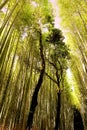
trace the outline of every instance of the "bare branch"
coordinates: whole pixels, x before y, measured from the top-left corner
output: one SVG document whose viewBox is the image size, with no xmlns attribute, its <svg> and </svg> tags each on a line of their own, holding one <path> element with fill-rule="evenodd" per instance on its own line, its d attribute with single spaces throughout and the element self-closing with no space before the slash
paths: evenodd
<svg viewBox="0 0 87 130">
<path fill-rule="evenodd" d="M 45 75 L 55 83 L 58 85 L 57 81 L 51 77 L 48 73 L 45 72 Z"/>
</svg>

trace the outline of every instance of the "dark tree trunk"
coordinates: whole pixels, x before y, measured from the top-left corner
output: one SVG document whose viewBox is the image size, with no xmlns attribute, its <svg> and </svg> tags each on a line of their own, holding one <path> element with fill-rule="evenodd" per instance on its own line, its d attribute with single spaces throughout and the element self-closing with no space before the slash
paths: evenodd
<svg viewBox="0 0 87 130">
<path fill-rule="evenodd" d="M 74 130 L 84 130 L 84 125 L 83 124 L 82 117 L 78 109 L 76 108 L 74 108 Z"/>
<path fill-rule="evenodd" d="M 57 84 L 59 91 L 57 94 L 57 108 L 56 109 L 57 111 L 55 123 L 55 130 L 61 129 L 60 128 L 60 115 L 61 101 L 61 96 L 60 83 L 60 75 L 58 74 L 58 70 L 56 70 L 56 74 Z M 61 74 L 62 76 L 62 72 L 61 70 Z M 59 64 L 60 64 L 60 63 L 59 62 Z"/>
<path fill-rule="evenodd" d="M 61 129 L 60 128 L 60 113 L 61 101 L 61 94 L 60 90 L 57 94 L 58 97 L 57 102 L 57 111 L 55 124 L 55 130 Z"/>
<path fill-rule="evenodd" d="M 28 130 L 30 130 L 30 129 L 32 126 L 33 118 L 35 110 L 36 107 L 38 103 L 37 104 L 38 93 L 40 88 L 43 81 L 44 70 L 42 70 L 37 84 L 33 95 L 31 103 L 30 110 L 27 123 Z"/>
<path fill-rule="evenodd" d="M 38 103 L 37 101 L 38 95 L 38 93 L 41 87 L 43 81 L 43 77 L 45 72 L 45 63 L 43 51 L 42 39 L 42 35 L 41 31 L 39 32 L 40 36 L 39 42 L 40 50 L 40 54 L 42 62 L 41 60 L 42 68 L 42 70 L 41 70 L 38 82 L 35 88 L 35 89 L 32 99 L 30 109 L 28 118 L 27 123 L 27 129 L 30 130 L 30 129 L 32 126 L 33 120 L 35 109 Z"/>
</svg>

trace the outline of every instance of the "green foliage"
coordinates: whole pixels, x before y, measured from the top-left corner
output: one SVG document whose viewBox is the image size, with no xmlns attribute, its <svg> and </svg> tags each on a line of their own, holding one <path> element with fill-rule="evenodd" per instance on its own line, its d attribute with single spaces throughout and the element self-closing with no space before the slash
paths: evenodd
<svg viewBox="0 0 87 130">
<path fill-rule="evenodd" d="M 33 6 L 29 5 L 31 4 L 26 3 L 26 5 L 25 3 L 21 11 L 20 17 L 23 22 L 28 25 L 30 25 L 31 21 L 33 20 L 33 16 L 34 10 Z"/>
<path fill-rule="evenodd" d="M 63 38 L 61 30 L 57 29 L 58 28 L 53 28 L 49 34 L 48 35 L 46 39 L 47 42 L 51 45 L 52 45 L 52 49 L 51 47 L 52 51 L 51 56 L 53 62 L 55 63 L 56 62 L 57 64 L 59 61 L 62 66 L 63 67 L 66 63 L 67 61 L 70 57 L 69 53 L 69 49 L 67 45 L 63 42 L 64 36 Z"/>
<path fill-rule="evenodd" d="M 61 30 L 57 29 L 58 28 L 53 28 L 48 36 L 46 40 L 47 41 L 50 43 L 53 43 L 54 45 L 59 43 L 61 40 L 61 44 L 62 44 L 62 40 L 65 38 L 62 36 L 62 34 Z"/>
<path fill-rule="evenodd" d="M 46 65 L 46 71 L 49 75 L 48 78 L 45 72 L 44 79 L 42 89 L 40 92 L 40 96 L 38 98 L 39 102 L 40 102 L 38 106 L 38 116 L 35 112 L 35 123 L 36 121 L 41 123 L 41 119 L 38 118 L 40 114 L 43 115 L 43 111 L 42 113 L 41 110 L 44 111 L 45 115 L 50 117 L 46 119 L 49 121 L 49 125 L 51 123 L 51 119 L 50 116 L 54 117 L 53 122 L 55 119 L 55 108 L 57 95 L 55 95 L 58 89 L 57 85 L 55 82 L 57 83 L 56 76 L 56 71 L 58 71 L 58 76 L 62 78 L 61 75 L 61 71 L 67 69 L 67 62 L 69 58 L 69 49 L 65 43 L 64 42 L 64 37 L 62 34 L 61 30 L 54 28 L 54 17 L 52 11 L 52 7 L 49 3 L 48 0 L 26 0 L 22 0 L 23 4 L 20 9 L 19 12 L 15 10 L 15 14 L 10 16 L 9 19 L 9 23 L 7 20 L 6 26 L 9 27 L 11 26 L 9 26 L 12 22 L 13 21 L 13 25 L 11 27 L 15 33 L 14 38 L 10 36 L 11 41 L 8 41 L 9 45 L 9 49 L 7 50 L 6 51 L 5 58 L 8 53 L 8 57 L 5 61 L 2 57 L 5 66 L 3 70 L 3 63 L 2 66 L 3 74 L 1 80 L 4 79 L 2 82 L 2 87 L 1 98 L 3 97 L 4 93 L 3 89 L 5 89 L 6 83 L 8 79 L 9 72 L 11 71 L 9 82 L 7 89 L 7 90 L 9 94 L 5 96 L 6 103 L 2 106 L 2 110 L 3 116 L 1 113 L 1 118 L 3 117 L 4 122 L 9 119 L 10 125 L 14 126 L 15 124 L 20 122 L 21 124 L 21 119 L 23 119 L 23 125 L 25 125 L 32 95 L 33 92 L 35 88 L 34 87 L 37 83 L 41 68 L 41 59 L 39 49 L 39 32 L 41 28 L 42 34 L 42 41 L 44 52 L 44 57 L 49 59 L 45 59 Z M 14 57 L 14 55 L 15 49 L 16 47 L 15 40 L 16 38 L 16 42 L 18 41 L 17 51 L 16 52 Z M 11 3 L 10 4 L 10 9 L 14 4 L 16 0 L 15 0 Z M 5 34 L 4 31 L 1 37 L 6 41 L 7 40 L 3 37 Z M 12 20 L 17 13 L 17 16 L 14 21 Z M 12 68 L 11 66 L 13 58 L 13 56 L 14 60 Z M 13 114 L 13 110 L 16 110 L 15 115 Z M 9 99 L 9 103 L 7 107 L 7 102 Z M 43 31 L 46 28 L 47 32 Z M 11 117 L 8 115 L 12 114 L 12 116 Z M 16 122 L 14 120 L 20 120 Z M 13 122 L 10 122 L 10 118 L 11 120 Z M 7 29 L 4 30 L 7 32 Z M 7 42 L 6 45 L 7 47 Z M 3 110 L 4 107 L 4 112 Z M 44 108 L 43 110 L 41 109 Z M 21 128 L 22 130 L 22 125 Z"/>
<path fill-rule="evenodd" d="M 15 25 L 16 28 L 20 31 L 20 30 L 24 30 L 24 28 L 29 27 L 27 28 L 31 27 L 32 23 L 32 21 L 34 18 L 33 14 L 34 10 L 31 5 L 26 3 L 26 4 L 23 5 L 22 10 L 20 10 L 19 14 L 18 12 L 17 20 L 16 20 L 14 25 Z"/>
<path fill-rule="evenodd" d="M 41 9 L 42 7 L 41 11 L 42 9 L 42 14 L 44 17 L 45 22 L 53 24 L 54 19 L 53 18 L 53 14 L 51 8 L 52 8 L 50 4 L 51 3 L 45 2 L 47 3 L 43 2 L 45 3 L 42 3 Z"/>
</svg>

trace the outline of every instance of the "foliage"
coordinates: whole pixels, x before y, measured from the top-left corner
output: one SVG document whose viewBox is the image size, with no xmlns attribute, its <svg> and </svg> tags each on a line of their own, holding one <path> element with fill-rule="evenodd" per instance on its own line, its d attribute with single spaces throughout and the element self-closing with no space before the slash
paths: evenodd
<svg viewBox="0 0 87 130">
<path fill-rule="evenodd" d="M 60 64 L 58 65 L 62 67 L 60 67 L 59 68 L 63 67 L 61 68 L 65 68 L 66 70 L 66 65 L 67 61 L 70 57 L 69 53 L 69 49 L 67 45 L 63 42 L 64 37 L 63 36 L 61 30 L 60 30 L 56 28 L 52 28 L 52 29 L 49 33 L 46 39 L 47 43 L 49 43 L 51 47 L 52 50 L 51 55 L 51 59 L 52 61 L 55 65 Z"/>
<path fill-rule="evenodd" d="M 42 34 L 42 38 L 43 52 L 46 66 L 43 81 L 42 87 L 39 92 L 38 99 L 38 106 L 37 106 L 33 121 L 33 125 L 37 125 L 41 129 L 43 124 L 45 123 L 46 127 L 45 129 L 49 129 L 54 127 L 56 114 L 57 92 L 60 92 L 57 90 L 65 91 L 64 88 L 63 83 L 69 63 L 70 56 L 69 52 L 70 52 L 69 48 L 64 41 L 64 37 L 61 30 L 54 27 L 54 17 L 52 7 L 48 0 L 11 0 L 5 3 L 1 0 L 0 3 L 5 4 L 1 6 L 0 15 L 1 16 L 0 23 L 0 62 L 0 111 L 1 125 L 5 126 L 6 124 L 11 130 L 17 127 L 18 125 L 19 129 L 25 129 L 26 125 L 27 118 L 29 111 L 30 105 L 35 87 L 38 81 L 39 75 L 42 68 L 40 52 L 39 43 L 40 38 L 39 36 L 41 30 Z M 70 88 L 72 83 L 70 81 L 67 77 L 69 83 L 67 86 L 65 82 L 66 91 L 65 98 L 67 97 L 67 93 L 69 93 L 68 98 L 66 101 L 66 105 L 68 105 L 67 101 L 69 100 L 73 104 L 80 106 L 81 101 L 77 98 L 79 93 L 79 90 L 86 94 L 85 90 L 87 82 L 86 66 L 87 62 L 87 53 L 86 55 L 87 49 L 86 45 L 87 37 L 87 31 L 86 27 L 87 15 L 86 17 L 87 8 L 86 10 L 87 5 L 86 1 L 81 1 L 77 0 L 71 1 L 67 0 L 67 1 L 62 0 L 62 1 L 59 0 L 59 6 L 61 10 L 62 24 L 63 28 L 66 28 L 67 32 L 63 34 L 67 36 L 68 41 L 67 42 L 71 48 L 72 57 L 71 66 L 74 76 L 76 80 L 73 80 L 73 82 L 77 81 L 75 85 L 76 85 L 75 91 L 76 92 L 72 93 Z M 60 104 L 65 105 L 65 101 Z M 58 84 L 58 79 L 59 81 L 59 87 Z"/>
</svg>

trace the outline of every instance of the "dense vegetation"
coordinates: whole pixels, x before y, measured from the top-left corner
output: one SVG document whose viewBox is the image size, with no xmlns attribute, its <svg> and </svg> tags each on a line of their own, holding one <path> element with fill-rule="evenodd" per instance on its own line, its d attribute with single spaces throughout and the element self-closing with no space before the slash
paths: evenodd
<svg viewBox="0 0 87 130">
<path fill-rule="evenodd" d="M 86 14 L 87 10 L 86 7 L 87 2 L 78 0 L 72 2 L 67 0 L 58 1 L 58 6 L 60 9 L 60 16 L 62 20 L 61 29 L 55 27 L 55 17 L 53 12 L 53 6 L 51 2 L 47 0 L 4 0 L 0 0 L 0 63 L 0 129 L 5 130 L 20 130 L 31 129 L 48 130 L 58 129 L 63 130 L 72 130 L 75 124 L 74 121 L 74 110 L 80 111 L 82 118 L 85 129 L 86 130 L 87 117 L 86 112 L 87 100 L 86 96 L 87 82 L 87 53 L 86 55 L 87 30 L 86 23 L 87 19 Z M 64 41 L 66 37 L 66 44 Z"/>
<path fill-rule="evenodd" d="M 63 1 L 59 0 L 58 4 L 60 9 L 60 17 L 62 18 L 62 22 L 61 22 L 63 30 L 64 28 L 65 30 L 64 32 L 66 36 L 66 43 L 70 45 L 72 58 L 71 62 L 71 66 L 70 67 L 72 72 L 74 76 L 74 81 L 77 83 L 73 85 L 76 86 L 75 89 L 74 89 L 77 94 L 78 99 L 79 97 L 80 105 L 80 110 L 83 116 L 84 123 L 85 127 L 86 130 L 87 128 L 87 112 L 86 114 L 87 108 L 87 96 L 86 98 L 87 92 L 87 59 L 87 1 L 85 0 L 82 1 L 78 0 L 74 1 L 76 0 L 71 1 L 65 0 L 67 1 L 61 0 Z M 67 24 L 68 22 L 68 26 Z"/>
</svg>

